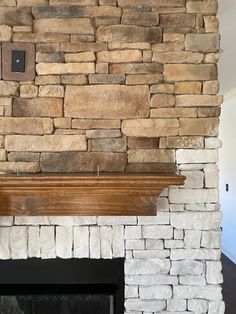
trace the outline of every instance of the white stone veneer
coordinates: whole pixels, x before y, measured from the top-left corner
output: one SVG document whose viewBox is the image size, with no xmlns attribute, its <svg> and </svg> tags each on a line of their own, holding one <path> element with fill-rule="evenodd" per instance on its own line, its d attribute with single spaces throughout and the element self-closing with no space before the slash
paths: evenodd
<svg viewBox="0 0 236 314">
<path fill-rule="evenodd" d="M 165 189 L 158 201 L 158 212 L 156 217 L 10 217 L 0 217 L 0 259 L 24 259 L 32 257 L 43 258 L 108 258 L 125 257 L 125 302 L 126 314 L 140 314 L 163 313 L 175 314 L 194 313 L 224 314 L 224 306 L 221 293 L 222 279 L 220 257 L 220 228 L 221 215 L 218 202 L 218 173 L 216 165 L 216 154 L 208 141 L 208 151 L 200 150 L 177 151 L 176 156 L 180 172 L 185 175 L 187 179 L 184 187 Z"/>
</svg>

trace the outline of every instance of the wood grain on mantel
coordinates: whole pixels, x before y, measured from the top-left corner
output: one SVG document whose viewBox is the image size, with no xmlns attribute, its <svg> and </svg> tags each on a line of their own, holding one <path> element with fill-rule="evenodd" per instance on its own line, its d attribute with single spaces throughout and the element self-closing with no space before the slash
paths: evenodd
<svg viewBox="0 0 236 314">
<path fill-rule="evenodd" d="M 156 173 L 148 174 L 144 173 L 134 174 L 119 173 L 106 174 L 102 173 L 99 177 L 95 174 L 59 174 L 45 174 L 33 175 L 29 174 L 17 175 L 0 175 L 0 215 L 11 216 L 29 215 L 27 216 L 46 215 L 56 216 L 81 215 L 155 215 L 158 208 L 157 197 L 163 189 L 169 186 L 175 185 L 179 186 L 184 184 L 185 177 L 174 174 L 164 174 Z"/>
</svg>

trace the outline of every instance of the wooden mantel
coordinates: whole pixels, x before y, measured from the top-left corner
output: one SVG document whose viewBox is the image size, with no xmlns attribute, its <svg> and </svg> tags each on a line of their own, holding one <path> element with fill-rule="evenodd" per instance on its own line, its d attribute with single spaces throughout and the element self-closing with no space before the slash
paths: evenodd
<svg viewBox="0 0 236 314">
<path fill-rule="evenodd" d="M 116 173 L 95 175 L 97 174 L 59 174 L 45 174 L 33 175 L 29 174 L 15 175 L 0 175 L 0 216 L 15 216 L 26 215 L 30 216 L 43 215 L 60 216 L 77 215 L 156 215 L 156 198 L 164 188 L 174 185 L 180 186 L 184 184 L 185 177 L 174 174 L 164 174 L 156 173 L 148 174 L 144 173 L 134 174 Z"/>
</svg>

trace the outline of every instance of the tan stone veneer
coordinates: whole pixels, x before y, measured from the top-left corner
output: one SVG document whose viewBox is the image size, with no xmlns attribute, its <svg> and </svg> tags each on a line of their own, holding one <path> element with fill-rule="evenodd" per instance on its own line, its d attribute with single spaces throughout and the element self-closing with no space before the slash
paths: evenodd
<svg viewBox="0 0 236 314">
<path fill-rule="evenodd" d="M 219 57 L 219 23 L 216 16 L 218 6 L 216 0 L 2 0 L 0 8 L 0 42 L 5 43 L 32 43 L 35 47 L 36 78 L 31 81 L 5 81 L 0 78 L 0 171 L 23 172 L 95 172 L 99 164 L 101 172 L 178 172 L 187 177 L 184 187 L 166 189 L 158 199 L 158 214 L 154 217 L 0 217 L 0 259 L 43 258 L 106 258 L 125 257 L 125 314 L 170 313 L 192 313 L 224 314 L 220 285 L 222 281 L 220 258 L 220 214 L 218 201 L 218 149 L 221 144 L 218 138 L 218 132 L 221 98 L 217 95 L 219 88 L 217 65 Z"/>
</svg>

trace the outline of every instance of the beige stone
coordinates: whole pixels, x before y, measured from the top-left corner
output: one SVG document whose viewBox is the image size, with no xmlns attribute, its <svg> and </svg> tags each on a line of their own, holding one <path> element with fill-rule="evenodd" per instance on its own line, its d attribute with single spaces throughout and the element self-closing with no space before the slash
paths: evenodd
<svg viewBox="0 0 236 314">
<path fill-rule="evenodd" d="M 176 165 L 173 163 L 131 163 L 129 165 L 128 163 L 126 170 L 128 171 L 126 172 L 137 173 L 155 173 L 153 172 L 160 173 L 175 173 L 177 170 Z"/>
<path fill-rule="evenodd" d="M 49 19 L 46 19 L 34 20 L 34 32 L 53 33 L 75 34 L 83 34 L 87 35 L 89 34 L 93 34 L 94 32 L 91 22 L 91 20 L 87 18 L 67 19 L 62 19 L 53 18 Z"/>
<path fill-rule="evenodd" d="M 203 19 L 204 17 L 204 22 L 205 28 L 207 33 L 219 32 L 219 21 L 216 16 L 204 16 Z"/>
<path fill-rule="evenodd" d="M 122 42 L 145 42 L 154 43 L 161 42 L 162 38 L 162 31 L 159 27 L 154 27 L 146 28 L 134 25 L 114 25 L 110 26 L 102 26 L 98 28 L 97 35 L 98 41 L 103 42 L 115 42 L 113 41 Z"/>
<path fill-rule="evenodd" d="M 94 63 L 75 63 L 77 64 L 71 63 L 62 64 L 56 63 L 40 63 L 36 65 L 36 70 L 38 75 L 58 74 L 82 74 L 95 73 L 95 68 Z"/>
<path fill-rule="evenodd" d="M 162 73 L 163 69 L 163 66 L 159 63 L 154 62 L 152 63 L 128 63 L 114 64 L 110 66 L 110 73 L 116 74 L 115 73 L 134 74 L 153 74 Z"/>
<path fill-rule="evenodd" d="M 132 12 L 126 12 L 122 15 L 122 19 L 121 23 L 124 24 L 131 25 L 150 26 L 157 26 L 159 23 L 159 17 L 158 13 L 154 12 L 136 12 L 130 11 Z"/>
<path fill-rule="evenodd" d="M 42 153 L 42 171 L 45 172 L 96 172 L 99 164 L 100 172 L 123 172 L 125 169 L 127 161 L 127 157 L 125 153 L 103 152 L 67 152 L 60 153 Z"/>
<path fill-rule="evenodd" d="M 16 42 L 20 42 L 39 43 L 53 43 L 68 42 L 70 38 L 70 36 L 66 34 L 52 33 L 51 32 L 47 33 L 39 33 L 41 32 L 35 33 L 28 33 L 22 32 L 24 33 L 14 33 L 13 36 L 13 41 Z"/>
<path fill-rule="evenodd" d="M 154 95 L 151 100 L 151 106 L 152 108 L 165 107 L 173 107 L 175 104 L 175 96 L 171 95 L 159 94 L 155 95 Z"/>
<path fill-rule="evenodd" d="M 218 34 L 212 33 L 214 34 L 186 34 L 185 45 L 185 49 L 193 52 L 194 51 L 199 51 L 207 53 L 208 52 L 218 52 L 220 43 L 220 39 L 219 34 Z"/>
<path fill-rule="evenodd" d="M 11 41 L 12 33 L 12 28 L 6 25 L 0 25 L 0 42 L 7 42 Z"/>
<path fill-rule="evenodd" d="M 48 0 L 17 0 L 17 6 L 35 6 L 39 5 L 39 6 L 43 5 L 47 5 L 48 4 Z"/>
<path fill-rule="evenodd" d="M 217 118 L 201 118 L 195 119 L 181 118 L 180 121 L 180 127 L 179 134 L 182 135 L 189 135 L 210 136 L 216 136 L 218 135 L 218 131 L 219 119 Z"/>
<path fill-rule="evenodd" d="M 131 137 L 129 138 L 128 139 L 128 148 L 133 149 L 141 149 L 139 148 L 146 149 L 157 149 L 159 146 L 159 140 L 158 138 L 154 138 L 136 137 Z"/>
<path fill-rule="evenodd" d="M 221 108 L 219 107 L 201 107 L 203 108 L 198 108 L 198 116 L 203 118 L 212 117 L 219 117 L 221 112 Z"/>
<path fill-rule="evenodd" d="M 96 5 L 97 0 L 50 0 L 50 4 L 53 5 L 72 4 L 70 5 L 73 5 L 74 4 L 82 6 L 92 6 Z"/>
<path fill-rule="evenodd" d="M 78 42 L 85 43 L 94 42 L 95 40 L 95 39 L 94 35 L 73 35 L 72 33 L 71 38 L 71 43 L 80 43 Z"/>
<path fill-rule="evenodd" d="M 59 85 L 44 85 L 39 87 L 39 97 L 48 97 L 63 98 L 64 96 L 64 87 Z"/>
<path fill-rule="evenodd" d="M 126 136 L 141 137 L 152 137 L 169 136 L 173 136 L 178 135 L 179 131 L 179 123 L 177 119 L 138 119 L 136 120 L 124 120 L 122 123 L 122 131 Z"/>
<path fill-rule="evenodd" d="M 39 162 L 7 162 L 3 161 L 5 162 L 0 162 L 0 172 L 5 172 L 26 173 L 39 173 L 40 171 L 40 166 Z"/>
<path fill-rule="evenodd" d="M 64 108 L 66 117 L 95 118 L 108 118 L 116 119 L 125 118 L 146 117 L 149 113 L 149 90 L 147 86 L 136 86 L 100 85 L 84 86 L 67 86 L 65 96 L 65 106 Z"/>
<path fill-rule="evenodd" d="M 197 117 L 197 109 L 195 108 L 160 108 L 156 109 L 152 109 L 151 112 L 150 117 L 161 118 L 178 118 L 193 117 Z"/>
<path fill-rule="evenodd" d="M 152 45 L 152 51 L 156 53 L 163 53 L 168 52 L 179 51 L 184 50 L 184 43 L 182 42 L 166 42 L 164 43 L 163 43 Z"/>
<path fill-rule="evenodd" d="M 219 81 L 217 80 L 213 80 L 215 81 L 208 81 L 203 83 L 203 94 L 214 95 L 218 93 L 219 91 Z"/>
<path fill-rule="evenodd" d="M 208 15 L 214 15 L 217 13 L 218 7 L 217 1 L 211 0 L 213 1 L 188 1 L 187 4 L 186 9 L 187 13 L 196 13 Z"/>
<path fill-rule="evenodd" d="M 55 118 L 54 120 L 54 124 L 55 128 L 67 129 L 71 128 L 71 126 L 72 122 L 70 118 Z"/>
<path fill-rule="evenodd" d="M 202 84 L 199 82 L 176 82 L 175 85 L 175 94 L 201 94 L 201 92 Z"/>
<path fill-rule="evenodd" d="M 15 82 L 5 81 L 0 81 L 0 96 L 17 96 L 18 94 L 18 90 L 19 84 Z"/>
<path fill-rule="evenodd" d="M 138 149 L 140 150 L 129 150 L 128 153 L 128 162 L 131 163 L 141 163 L 150 162 L 150 163 L 154 162 L 169 163 L 174 162 L 174 158 L 175 158 L 174 154 L 174 150 L 160 149 L 146 149 L 148 150 L 142 149 Z"/>
<path fill-rule="evenodd" d="M 5 149 L 0 149 L 0 161 L 6 161 L 7 153 Z"/>
<path fill-rule="evenodd" d="M 142 50 L 151 49 L 151 45 L 149 43 L 145 42 L 136 42 L 132 43 L 126 42 L 109 42 L 108 45 L 108 49 L 111 50 L 124 50 L 128 49 L 128 50 L 132 49 L 136 50 L 137 49 Z"/>
<path fill-rule="evenodd" d="M 16 0 L 2 0 L 1 2 L 1 6 L 11 7 L 12 5 L 12 7 L 16 6 Z"/>
<path fill-rule="evenodd" d="M 30 8 L 25 8 L 7 7 L 1 7 L 0 16 L 0 25 L 16 26 L 30 26 L 32 23 L 32 17 L 31 13 Z"/>
<path fill-rule="evenodd" d="M 123 8 L 139 8 L 145 6 L 156 8 L 163 7 L 181 7 L 185 6 L 185 4 L 183 0 L 164 0 L 166 1 L 160 0 L 149 0 L 147 5 L 147 1 L 145 0 L 118 0 L 118 5 Z"/>
<path fill-rule="evenodd" d="M 103 74 L 108 74 L 109 70 L 109 67 L 108 63 L 97 63 L 96 66 L 96 73 Z"/>
<path fill-rule="evenodd" d="M 164 66 L 164 77 L 166 81 L 189 81 L 187 80 L 194 81 L 204 81 L 213 80 L 217 79 L 217 70 L 216 66 L 212 64 L 204 65 L 201 64 L 197 65 L 175 64 L 167 64 L 165 65 Z"/>
<path fill-rule="evenodd" d="M 204 138 L 199 136 L 191 136 L 183 137 L 185 136 L 180 136 L 178 137 L 167 137 L 166 140 L 166 147 L 169 148 L 187 148 L 200 149 L 204 148 Z"/>
<path fill-rule="evenodd" d="M 90 147 L 91 151 L 98 152 L 110 151 L 113 152 L 126 152 L 126 139 L 124 138 L 115 138 L 111 139 L 107 138 L 105 139 L 94 139 L 90 141 Z"/>
<path fill-rule="evenodd" d="M 180 28 L 184 27 L 185 28 L 194 28 L 196 25 L 195 15 L 193 14 L 160 14 L 160 26 L 166 28 L 171 27 Z"/>
<path fill-rule="evenodd" d="M 30 26 L 13 26 L 13 33 L 25 33 L 23 32 L 29 33 L 27 32 L 32 32 L 32 27 Z"/>
<path fill-rule="evenodd" d="M 18 117 L 51 117 L 61 117 L 63 114 L 63 104 L 61 99 L 57 98 L 37 98 L 31 99 L 15 98 L 13 104 L 13 116 Z"/>
<path fill-rule="evenodd" d="M 185 36 L 184 34 L 174 33 L 164 33 L 163 36 L 163 42 L 184 42 Z"/>
<path fill-rule="evenodd" d="M 119 129 L 121 124 L 120 121 L 121 120 L 111 120 L 91 119 L 93 120 L 87 119 L 73 119 L 72 122 L 72 128 L 83 129 Z"/>
<path fill-rule="evenodd" d="M 205 63 L 218 63 L 220 57 L 220 53 L 209 53 L 205 54 L 204 64 Z"/>
<path fill-rule="evenodd" d="M 97 55 L 97 62 L 104 63 L 121 63 L 138 62 L 142 62 L 142 53 L 138 50 L 123 50 L 121 51 L 108 51 L 98 52 Z"/>
<path fill-rule="evenodd" d="M 15 162 L 31 162 L 40 161 L 40 153 L 24 152 L 11 152 L 13 153 L 8 153 L 8 161 Z"/>
<path fill-rule="evenodd" d="M 52 119 L 46 118 L 21 118 L 3 117 L 5 118 L 0 118 L 0 134 L 52 134 L 53 132 L 53 123 Z"/>
<path fill-rule="evenodd" d="M 116 138 L 121 137 L 121 133 L 120 130 L 113 130 L 115 129 L 107 130 L 96 129 L 92 130 L 86 130 L 86 138 L 90 139 L 103 138 Z"/>
<path fill-rule="evenodd" d="M 142 75 L 136 74 L 137 75 L 133 74 L 135 75 L 127 75 L 126 78 L 126 84 L 129 85 L 140 85 L 147 84 L 149 85 L 158 83 L 158 82 L 162 81 L 163 77 L 161 74 L 146 74 Z"/>
<path fill-rule="evenodd" d="M 47 85 L 60 84 L 61 82 L 60 76 L 50 75 L 46 75 L 44 76 L 36 76 L 35 81 L 35 85 Z"/>
<path fill-rule="evenodd" d="M 155 52 L 154 51 L 152 60 L 155 61 L 162 63 L 189 63 L 194 64 L 202 63 L 202 62 L 204 59 L 204 54 L 200 53 L 195 53 L 184 51 L 177 51 L 175 52 L 169 52 L 159 53 Z"/>
<path fill-rule="evenodd" d="M 89 82 L 91 85 L 94 84 L 124 84 L 125 82 L 125 75 L 123 74 L 91 74 L 93 75 L 89 75 Z"/>
<path fill-rule="evenodd" d="M 33 98 L 37 97 L 38 93 L 38 87 L 33 85 L 21 85 L 20 88 L 20 97 L 27 98 Z"/>
<path fill-rule="evenodd" d="M 221 96 L 203 95 L 178 95 L 180 96 L 176 96 L 176 106 L 179 107 L 202 107 L 206 106 L 208 107 L 215 106 L 219 106 L 222 102 L 222 98 Z"/>
<path fill-rule="evenodd" d="M 57 51 L 53 53 L 36 52 L 36 63 L 58 63 L 64 62 L 64 53 Z"/>
<path fill-rule="evenodd" d="M 87 79 L 85 75 L 63 75 L 62 74 L 61 79 L 62 84 L 77 85 L 83 85 L 87 84 Z"/>
<path fill-rule="evenodd" d="M 107 50 L 107 44 L 105 43 L 62 43 L 60 46 L 60 50 L 62 51 L 71 53 L 80 52 L 94 51 L 95 52 Z"/>
<path fill-rule="evenodd" d="M 153 94 L 174 94 L 174 92 L 175 88 L 173 84 L 158 84 L 156 85 L 152 85 L 150 89 L 150 92 Z"/>
<path fill-rule="evenodd" d="M 90 62 L 95 61 L 95 56 L 94 52 L 90 51 L 92 52 L 84 52 L 73 54 L 66 54 L 65 57 L 65 61 L 69 63 L 72 62 Z"/>
<path fill-rule="evenodd" d="M 8 151 L 15 151 L 38 152 L 50 152 L 74 151 L 85 151 L 87 148 L 86 139 L 84 135 L 50 135 L 40 136 L 18 135 L 6 135 L 5 146 Z"/>
</svg>

